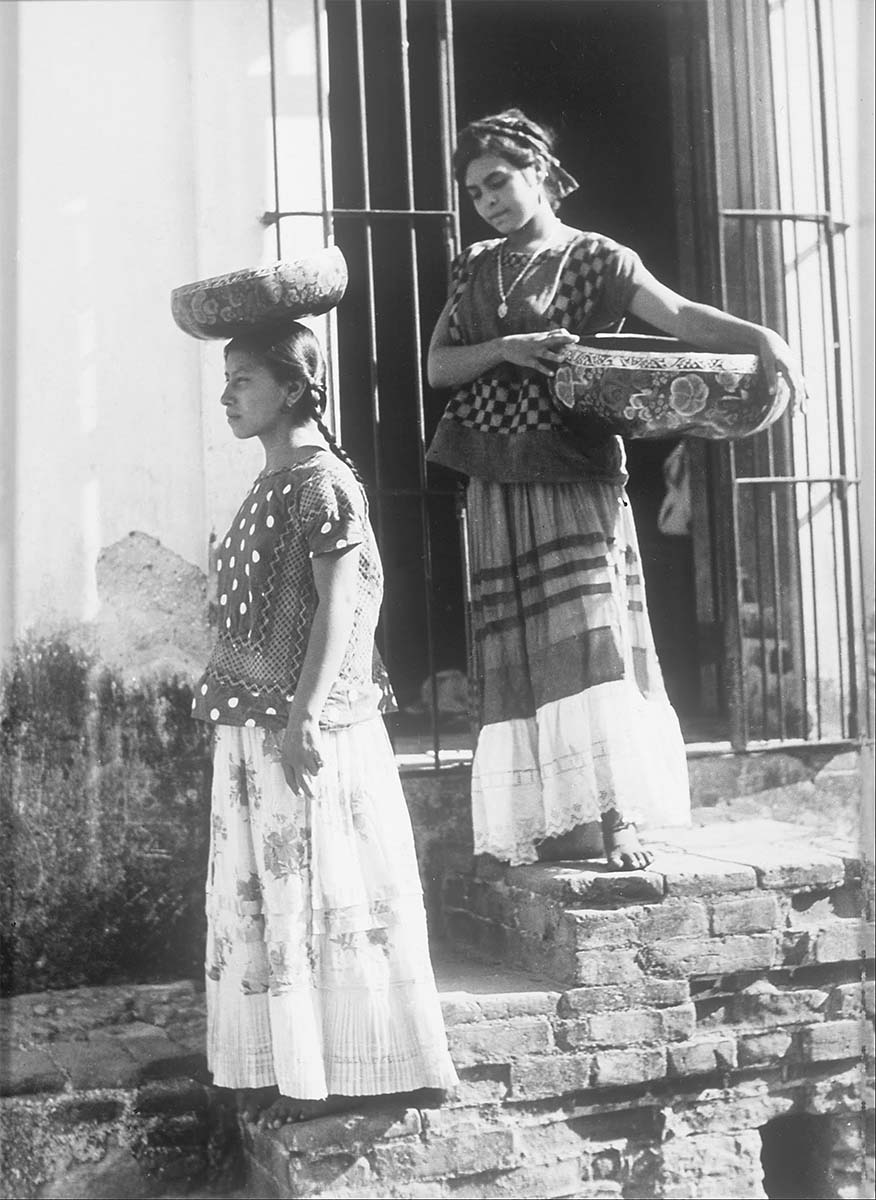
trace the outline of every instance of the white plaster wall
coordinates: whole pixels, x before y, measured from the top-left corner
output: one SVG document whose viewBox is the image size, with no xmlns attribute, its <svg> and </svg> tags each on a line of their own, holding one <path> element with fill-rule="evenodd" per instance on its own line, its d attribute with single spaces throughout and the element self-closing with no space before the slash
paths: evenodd
<svg viewBox="0 0 876 1200">
<path fill-rule="evenodd" d="M 188 558 L 197 558 L 203 514 L 200 419 L 196 403 L 197 369 L 168 319 L 169 287 L 195 269 L 187 5 L 165 0 L 119 4 L 46 1 L 20 4 L 19 72 L 18 479 L 16 510 L 19 621 L 23 624 L 49 611 L 76 617 L 92 615 L 95 607 L 94 564 L 99 548 L 133 529 L 146 528 Z"/>
<path fill-rule="evenodd" d="M 278 258 L 276 229 L 259 223 L 263 212 L 275 210 L 267 8 L 260 0 L 189 0 L 192 16 L 193 120 L 196 191 L 197 273 L 190 278 L 203 278 Z M 276 94 L 281 209 L 321 209 L 323 188 L 318 109 L 316 44 L 313 0 L 275 0 Z M 199 362 L 205 463 L 205 536 L 222 537 L 248 484 L 262 463 L 259 443 L 240 444 L 231 436 L 219 402 L 223 381 L 222 343 L 198 343 L 188 340 L 187 353 Z M 320 249 L 324 244 L 322 219 L 296 218 L 282 224 L 280 254 L 288 259 Z M 329 320 L 310 322 L 328 346 Z"/>
<path fill-rule="evenodd" d="M 18 4 L 17 54 L 3 53 L 17 73 L 19 163 L 0 180 L 7 212 L 17 212 L 18 273 L 13 290 L 18 367 L 11 388 L 16 394 L 14 535 L 16 627 L 93 616 L 97 606 L 94 566 L 99 550 L 135 529 L 147 532 L 190 561 L 205 567 L 209 533 L 223 531 L 245 486 L 260 465 L 260 447 L 234 442 L 221 414 L 222 343 L 199 343 L 178 332 L 170 316 L 169 293 L 175 285 L 276 258 L 275 234 L 260 223 L 261 213 L 274 207 L 266 5 L 257 0 L 30 0 Z M 285 146 L 283 204 L 289 207 L 321 206 L 313 13 L 311 0 L 278 0 L 279 121 Z M 322 223 L 309 221 L 283 243 L 285 255 L 322 246 Z"/>
<path fill-rule="evenodd" d="M 14 637 L 16 626 L 15 600 L 16 540 L 14 516 L 16 485 L 17 371 L 18 340 L 17 333 L 17 264 L 16 251 L 18 220 L 18 5 L 0 3 L 0 165 L 0 312 L 0 469 L 0 619 L 0 660 L 5 655 Z"/>
</svg>

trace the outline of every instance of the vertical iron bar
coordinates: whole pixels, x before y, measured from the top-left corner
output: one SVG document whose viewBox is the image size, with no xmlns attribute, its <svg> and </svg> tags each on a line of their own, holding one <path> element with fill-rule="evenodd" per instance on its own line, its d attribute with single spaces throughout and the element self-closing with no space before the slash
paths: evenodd
<svg viewBox="0 0 876 1200">
<path fill-rule="evenodd" d="M 415 368 L 414 372 L 418 446 L 418 467 L 424 579 L 424 613 L 426 620 L 427 654 L 432 704 L 432 730 L 434 765 L 440 767 L 440 745 L 438 695 L 434 643 L 432 596 L 434 586 L 427 486 L 424 393 L 422 373 L 422 346 L 417 239 L 413 220 L 408 219 Z M 407 208 L 415 208 L 415 194 L 413 161 L 407 0 L 399 0 L 399 47 L 402 83 L 402 102 Z"/>
<path fill-rule="evenodd" d="M 841 720 L 844 727 L 845 690 L 843 684 L 842 639 L 839 626 L 842 603 L 840 579 L 840 566 L 837 555 L 839 541 L 837 527 L 836 495 L 831 491 L 828 506 L 833 567 L 828 585 L 832 583 L 836 649 L 839 677 Z M 821 341 L 826 350 L 832 340 L 828 334 L 828 322 L 832 315 L 825 310 L 830 305 L 830 280 L 825 282 L 825 255 L 828 255 L 828 275 L 830 270 L 829 246 L 830 232 L 822 223 L 818 227 L 818 253 L 817 257 L 820 297 Z M 810 96 L 819 95 L 820 89 L 818 76 L 820 56 L 817 0 L 809 0 L 805 8 L 807 57 Z M 823 130 L 814 111 L 810 109 L 810 142 L 813 172 L 820 184 L 819 204 L 827 213 L 826 198 L 829 193 L 828 182 L 825 177 L 825 147 L 823 143 Z M 826 415 L 825 426 L 827 449 L 827 473 L 834 473 L 839 469 L 834 442 L 834 422 L 838 415 L 838 396 L 832 392 L 828 361 L 822 363 Z M 820 625 L 816 629 L 816 639 L 820 639 Z M 816 75 L 813 80 L 813 57 Z"/>
<path fill-rule="evenodd" d="M 275 207 L 275 212 L 281 211 L 279 183 L 277 102 L 276 89 L 276 64 L 274 18 L 274 0 L 267 0 L 269 59 L 271 124 L 272 136 L 272 159 Z M 282 258 L 280 220 L 275 220 L 275 238 L 277 259 Z"/>
<path fill-rule="evenodd" d="M 729 475 L 729 512 L 722 526 L 730 544 L 725 559 L 728 568 L 725 589 L 724 640 L 727 659 L 727 686 L 731 745 L 737 750 L 744 750 L 748 740 L 747 720 L 744 693 L 743 650 L 741 616 L 742 611 L 741 566 L 739 559 L 739 499 L 736 478 L 735 447 L 731 441 L 722 456 Z M 725 171 L 722 156 L 724 141 L 719 123 L 721 97 L 715 95 L 716 80 L 713 74 L 713 94 L 712 115 L 715 167 L 720 285 L 722 307 L 727 308 L 728 300 L 726 219 L 720 215 L 727 206 L 725 195 Z M 710 61 L 716 68 L 721 62 L 717 41 L 717 29 L 719 0 L 711 0 L 708 27 Z M 727 42 L 732 45 L 733 37 L 729 0 L 725 0 L 724 13 Z M 736 95 L 730 78 L 730 96 L 734 129 L 738 129 Z M 737 188 L 741 207 L 741 183 L 737 156 L 736 170 Z"/>
<path fill-rule="evenodd" d="M 751 231 L 748 223 L 743 221 L 738 227 L 742 290 L 745 299 L 750 295 L 748 242 Z M 741 129 L 742 119 L 740 115 L 741 97 L 737 92 L 735 74 L 730 83 L 732 104 L 733 144 L 737 147 L 741 145 Z M 745 197 L 745 185 L 741 153 L 736 153 L 735 158 L 737 195 L 739 207 L 748 207 Z M 730 14 L 736 10 L 733 0 L 727 1 L 728 24 L 728 45 L 733 46 L 736 42 L 733 18 Z M 747 14 L 750 0 L 743 0 L 743 22 Z"/>
<path fill-rule="evenodd" d="M 730 626 L 728 633 L 730 640 L 727 645 L 735 645 L 735 652 L 729 664 L 731 694 L 730 729 L 730 741 L 735 750 L 745 750 L 749 739 L 749 726 L 745 690 L 745 680 L 742 573 L 739 558 L 740 532 L 739 507 L 739 486 L 736 481 L 735 445 L 731 442 L 728 447 L 728 464 L 730 475 L 730 528 L 732 541 L 733 597 L 736 603 L 728 605 L 726 616 Z"/>
<path fill-rule="evenodd" d="M 857 687 L 859 700 L 858 721 L 858 737 L 871 736 L 873 720 L 873 698 L 866 679 L 867 662 L 866 651 L 868 637 L 866 609 L 863 596 L 864 566 L 864 551 L 860 520 L 860 491 L 855 498 L 856 530 L 856 550 L 855 561 L 856 573 L 854 588 L 860 609 L 855 626 L 855 635 L 862 653 L 857 667 L 858 673 Z M 849 415 L 849 436 L 850 452 L 856 478 L 860 476 L 860 465 L 858 455 L 858 428 L 856 406 L 853 400 L 857 394 L 857 382 L 854 356 L 850 346 L 848 355 L 849 391 L 852 401 L 846 409 Z M 848 267 L 848 248 L 844 229 L 841 233 L 844 266 L 842 274 L 845 282 L 845 304 L 851 326 L 852 303 Z M 851 327 L 848 335 L 851 343 Z M 863 702 L 859 699 L 863 691 Z"/>
<path fill-rule="evenodd" d="M 333 205 L 333 189 L 328 98 L 329 94 L 329 69 L 326 0 L 313 0 L 313 10 L 316 46 L 316 73 L 321 172 L 321 197 L 323 209 L 323 235 L 325 246 L 334 245 L 334 224 L 331 212 Z M 339 393 L 339 357 L 337 311 L 332 309 L 326 319 L 327 339 L 327 358 L 330 379 L 329 396 L 331 425 L 339 441 L 343 441 L 343 434 Z"/>
<path fill-rule="evenodd" d="M 783 650 L 785 637 L 782 599 L 784 592 L 780 585 L 780 577 L 783 572 L 779 535 L 779 498 L 776 489 L 770 488 L 768 497 L 770 550 L 772 563 L 772 599 L 775 625 L 774 640 L 776 663 L 776 682 L 780 738 L 787 738 L 787 713 L 783 664 L 784 660 Z M 767 281 L 762 256 L 763 249 L 761 244 L 759 251 L 760 322 L 774 326 L 774 315 L 768 304 Z M 777 252 L 784 270 L 783 224 L 779 220 L 769 226 L 774 231 L 770 243 L 770 255 L 773 262 Z M 770 98 L 775 96 L 775 83 L 773 69 L 772 31 L 767 19 L 765 49 Z M 768 476 L 776 475 L 775 428 L 766 429 L 765 442 Z M 770 166 L 774 176 L 776 195 L 778 200 L 779 174 L 777 132 L 774 125 L 770 128 L 772 153 Z M 791 441 L 789 436 L 783 457 L 782 470 L 788 473 L 788 467 L 793 472 L 793 463 Z M 786 516 L 791 505 L 791 489 L 783 489 L 781 503 Z M 787 300 L 783 278 L 781 292 L 786 301 L 782 307 L 785 326 L 783 333 L 787 336 Z M 752 140 L 756 135 L 753 107 L 750 119 Z M 784 417 L 783 422 L 788 423 L 790 418 Z M 757 222 L 758 229 L 762 228 L 761 222 Z M 750 89 L 754 82 L 750 79 Z"/>
<path fill-rule="evenodd" d="M 749 154 L 749 206 L 754 209 L 762 207 L 758 153 L 759 149 L 755 116 L 756 103 L 755 82 L 756 67 L 754 46 L 752 4 L 746 0 L 741 18 L 745 61 L 745 110 L 746 138 Z M 762 736 L 768 736 L 769 660 L 765 619 L 766 613 L 762 540 L 762 499 L 769 505 L 772 497 L 762 497 L 757 487 L 750 496 L 753 503 L 755 591 L 759 632 L 759 653 L 761 680 L 761 718 Z M 762 226 L 760 221 L 753 222 L 754 258 L 754 290 L 751 285 L 747 271 L 745 275 L 745 293 L 746 317 L 763 323 L 765 283 L 763 261 Z M 752 460 L 753 474 L 762 474 L 759 451 L 764 447 L 759 437 L 748 449 Z M 748 257 L 746 253 L 743 259 L 747 265 Z"/>
<path fill-rule="evenodd" d="M 813 614 L 813 641 L 815 652 L 815 664 L 818 737 L 823 736 L 824 713 L 821 690 L 821 626 L 818 595 L 819 591 L 818 559 L 815 540 L 814 507 L 812 500 L 812 484 L 808 484 L 809 499 L 810 541 L 812 549 L 812 570 L 811 583 Z M 812 39 L 809 22 L 808 0 L 805 10 L 805 23 L 806 61 L 809 86 L 806 93 L 811 96 L 814 91 L 810 48 Z M 814 129 L 810 118 L 810 137 L 811 169 L 814 178 L 817 174 L 817 152 Z M 819 302 L 823 310 L 823 288 L 820 263 L 822 230 L 819 225 L 816 230 L 819 265 L 818 269 L 820 288 Z M 830 416 L 828 412 L 826 431 L 827 451 L 828 455 L 826 469 L 830 474 L 832 463 Z M 826 379 L 821 379 L 823 399 L 828 400 Z M 807 450 L 810 447 L 807 424 Z M 808 463 L 808 471 L 812 470 L 811 459 Z"/>
<path fill-rule="evenodd" d="M 444 32 L 442 43 L 442 63 L 446 85 L 444 96 L 446 103 L 446 125 L 445 166 L 447 187 L 445 208 L 453 211 L 453 254 L 458 253 L 460 248 L 460 222 L 455 183 L 452 166 L 452 154 L 456 136 L 455 71 L 452 0 L 443 0 Z"/>
<path fill-rule="evenodd" d="M 441 33 L 439 41 L 441 104 L 440 110 L 444 208 L 453 212 L 452 223 L 444 222 L 443 229 L 449 282 L 449 263 L 460 251 L 460 222 L 453 166 L 453 152 L 456 130 L 452 0 L 443 0 L 440 13 Z M 466 486 L 460 485 L 456 499 L 463 588 L 466 673 L 468 686 L 470 730 L 475 745 L 480 728 L 479 681 L 479 666 L 473 631 L 473 600 Z"/>
<path fill-rule="evenodd" d="M 782 11 L 785 92 L 784 99 L 788 161 L 787 165 L 790 206 L 792 211 L 796 210 L 796 177 L 795 164 L 791 150 L 792 142 L 791 102 L 789 70 L 790 61 L 787 10 Z M 800 280 L 800 252 L 798 222 L 792 221 L 790 225 L 792 230 L 797 340 L 800 350 L 801 366 L 805 378 L 806 362 Z M 815 555 L 814 532 L 812 520 L 812 483 L 806 485 L 806 507 L 810 560 L 810 582 L 812 589 L 813 615 L 818 611 L 815 584 Z M 803 697 L 803 736 L 808 736 L 809 684 L 808 646 L 804 628 L 800 642 Z M 817 737 L 821 737 L 820 667 L 817 636 L 814 643 L 815 675 L 814 681 Z M 806 475 L 812 474 L 811 448 L 808 421 L 803 421 L 803 447 Z M 798 552 L 795 556 L 798 592 L 801 598 L 801 611 L 804 588 L 801 539 L 798 532 Z M 796 527 L 799 532 L 799 506 L 795 489 L 794 514 Z M 789 429 L 789 437 L 793 440 L 793 425 Z"/>
<path fill-rule="evenodd" d="M 840 492 L 840 517 L 845 577 L 846 636 L 848 667 L 848 714 L 846 720 L 848 736 L 859 737 L 857 658 L 854 630 L 856 626 L 850 572 L 852 557 L 851 536 L 848 507 L 848 490 L 844 487 Z M 837 411 L 837 437 L 840 472 L 845 475 L 848 465 L 843 415 L 843 377 L 835 259 L 834 232 L 832 224 L 826 231 L 831 329 L 833 339 L 835 396 Z M 826 211 L 832 212 L 832 200 L 827 121 L 827 100 L 822 35 L 821 0 L 815 0 L 816 48 L 818 68 L 818 82 L 824 179 L 824 196 Z"/>
<path fill-rule="evenodd" d="M 380 393 L 377 357 L 377 325 L 372 224 L 367 217 L 363 223 L 368 349 L 368 368 L 369 378 L 375 489 L 375 516 L 376 534 L 381 553 L 385 553 L 385 520 L 382 483 L 382 462 L 380 446 Z M 363 11 L 362 0 L 354 1 L 356 63 L 363 206 L 367 211 L 371 208 L 367 101 Z M 388 623 L 381 617 L 381 631 L 385 658 L 390 661 L 390 634 Z"/>
<path fill-rule="evenodd" d="M 826 474 L 834 473 L 837 469 L 834 447 L 833 424 L 834 414 L 831 408 L 831 389 L 826 362 L 821 362 L 821 382 L 825 404 Z M 813 75 L 813 54 L 817 63 L 817 25 L 813 35 L 812 18 L 815 0 L 807 0 L 804 10 L 808 93 L 811 98 L 817 94 L 817 85 Z M 819 148 L 818 123 L 810 106 L 809 119 L 809 143 L 812 173 L 816 181 L 820 204 L 824 209 L 823 147 Z M 817 265 L 819 288 L 819 313 L 821 328 L 821 344 L 826 349 L 829 344 L 825 310 L 824 246 L 826 234 L 823 224 L 817 225 Z M 834 591 L 833 604 L 837 621 L 841 607 L 837 556 L 836 499 L 831 493 L 828 505 L 831 548 L 833 560 L 832 579 L 827 581 L 828 587 L 832 581 Z M 819 666 L 821 657 L 821 622 L 817 619 L 818 611 L 816 603 L 814 639 L 819 649 Z M 814 565 L 813 600 L 817 595 L 820 576 L 817 559 Z M 841 648 L 837 637 L 837 658 L 841 659 Z M 823 724 L 823 713 L 819 712 L 819 729 Z M 842 666 L 840 661 L 840 687 L 842 691 Z"/>
<path fill-rule="evenodd" d="M 467 674 L 470 729 L 474 745 L 476 744 L 482 719 L 480 710 L 481 678 L 479 650 L 476 645 L 473 630 L 473 608 L 474 602 L 469 545 L 469 535 L 466 490 L 464 484 L 460 484 L 457 494 L 457 508 L 460 536 L 460 546 L 462 558 L 463 592 L 467 650 Z"/>
</svg>

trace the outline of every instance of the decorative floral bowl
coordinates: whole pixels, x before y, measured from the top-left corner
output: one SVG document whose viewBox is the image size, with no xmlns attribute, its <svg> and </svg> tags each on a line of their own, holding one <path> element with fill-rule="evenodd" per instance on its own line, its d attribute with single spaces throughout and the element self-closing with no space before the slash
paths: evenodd
<svg viewBox="0 0 876 1200">
<path fill-rule="evenodd" d="M 174 320 L 185 333 L 200 339 L 224 339 L 275 326 L 279 328 L 302 317 L 320 315 L 335 307 L 344 295 L 348 277 L 346 262 L 339 248 L 330 247 L 306 257 L 275 263 L 269 266 L 244 270 L 178 287 L 171 292 L 171 307 Z"/>
<path fill-rule="evenodd" d="M 628 438 L 664 438 L 684 435 L 716 440 L 752 436 L 778 419 L 788 403 L 788 388 L 781 382 L 772 396 L 756 355 L 705 352 L 687 349 L 674 339 L 628 335 L 598 335 L 568 349 L 552 380 L 553 397 L 561 415 L 572 430 L 583 435 L 616 433 Z"/>
</svg>

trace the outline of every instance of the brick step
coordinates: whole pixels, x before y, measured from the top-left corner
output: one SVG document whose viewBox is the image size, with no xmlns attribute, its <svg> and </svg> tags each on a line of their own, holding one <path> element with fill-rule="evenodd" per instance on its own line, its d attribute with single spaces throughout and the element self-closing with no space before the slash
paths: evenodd
<svg viewBox="0 0 876 1200">
<path fill-rule="evenodd" d="M 823 990 L 754 984 L 729 995 L 725 1015 L 708 1008 L 702 1026 L 686 981 L 667 981 L 647 994 L 622 991 L 612 999 L 599 986 L 557 991 L 504 972 L 505 978 L 477 977 L 477 964 L 458 964 L 458 990 L 448 991 L 446 962 L 437 963 L 449 1043 L 461 1082 L 446 1098 L 413 1095 L 360 1101 L 354 1111 L 271 1132 L 243 1124 L 242 1137 L 253 1196 L 285 1198 L 308 1196 L 335 1200 L 533 1197 L 596 1200 L 627 1196 L 763 1197 L 760 1128 L 775 1116 L 791 1112 L 835 1114 L 837 1138 L 848 1137 L 862 1091 L 861 1054 L 872 1045 L 873 986 L 825 981 Z M 498 985 L 522 990 L 491 992 L 477 989 Z"/>
<path fill-rule="evenodd" d="M 872 958 L 872 928 L 862 921 L 866 906 L 862 861 L 853 843 L 825 837 L 796 825 L 761 819 L 667 831 L 648 840 L 656 860 L 646 872 L 613 873 L 600 863 L 562 863 L 509 867 L 490 861 L 470 874 L 456 874 L 446 881 L 443 912 L 449 935 L 476 952 L 552 978 L 559 986 L 642 987 L 645 979 L 698 979 L 750 971 L 858 960 L 863 951 Z"/>
</svg>

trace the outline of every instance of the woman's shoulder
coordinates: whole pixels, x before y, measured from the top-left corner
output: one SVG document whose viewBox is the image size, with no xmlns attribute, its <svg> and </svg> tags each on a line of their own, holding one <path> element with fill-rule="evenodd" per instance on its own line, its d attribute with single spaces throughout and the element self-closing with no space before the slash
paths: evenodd
<svg viewBox="0 0 876 1200">
<path fill-rule="evenodd" d="M 581 230 L 573 227 L 565 226 L 564 230 L 568 236 L 563 246 L 571 248 L 574 254 L 584 256 L 596 256 L 625 251 L 630 249 L 614 239 L 597 231 L 589 230 Z"/>
<path fill-rule="evenodd" d="M 475 256 L 483 252 L 499 245 L 503 239 L 499 238 L 487 238 L 469 244 L 469 246 L 465 247 L 461 253 Z"/>
<path fill-rule="evenodd" d="M 313 503 L 330 496 L 340 499 L 356 507 L 364 500 L 364 494 L 362 487 L 350 466 L 328 448 L 320 448 L 296 468 L 295 489 L 301 503 Z"/>
<path fill-rule="evenodd" d="M 582 286 L 588 291 L 598 284 L 602 286 L 621 280 L 628 281 L 635 278 L 639 269 L 640 259 L 634 250 L 610 237 L 596 231 L 570 230 L 570 238 L 565 247 L 565 277 L 576 286 Z"/>
<path fill-rule="evenodd" d="M 306 482 L 316 480 L 340 480 L 346 482 L 355 478 L 349 466 L 344 462 L 327 447 L 314 447 L 309 455 L 294 467 L 297 487 L 303 486 Z"/>
<path fill-rule="evenodd" d="M 493 238 L 475 242 L 464 248 L 458 253 L 454 261 L 458 265 L 470 266 L 485 253 L 497 247 L 501 244 L 502 239 L 498 238 Z"/>
<path fill-rule="evenodd" d="M 300 449 L 294 461 L 267 476 L 262 476 L 263 479 L 270 479 L 273 492 L 293 502 L 303 490 L 324 484 L 340 483 L 344 487 L 356 481 L 350 468 L 326 447 L 313 446 Z"/>
</svg>

